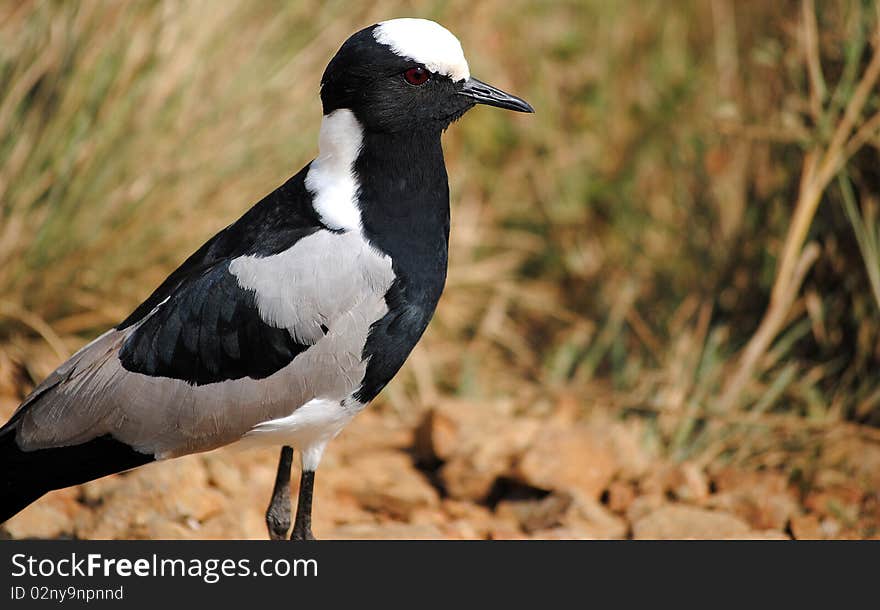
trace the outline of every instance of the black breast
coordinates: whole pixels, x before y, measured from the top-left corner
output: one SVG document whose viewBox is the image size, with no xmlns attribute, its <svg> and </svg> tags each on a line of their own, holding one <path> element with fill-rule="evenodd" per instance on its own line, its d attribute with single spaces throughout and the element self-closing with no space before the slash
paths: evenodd
<svg viewBox="0 0 880 610">
<path fill-rule="evenodd" d="M 363 353 L 368 365 L 361 387 L 354 397 L 363 403 L 373 399 L 398 371 L 422 335 L 431 319 L 445 285 L 449 228 L 449 191 L 439 134 L 414 133 L 405 135 L 367 134 L 355 168 L 361 186 L 359 200 L 365 236 L 372 244 L 391 257 L 395 280 L 385 296 L 389 312 L 371 327 Z"/>
</svg>

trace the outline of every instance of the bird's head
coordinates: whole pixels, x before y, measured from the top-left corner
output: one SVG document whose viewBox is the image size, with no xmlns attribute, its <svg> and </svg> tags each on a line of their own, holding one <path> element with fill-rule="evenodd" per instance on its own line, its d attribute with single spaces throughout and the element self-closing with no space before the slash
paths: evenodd
<svg viewBox="0 0 880 610">
<path fill-rule="evenodd" d="M 322 78 L 321 97 L 325 115 L 342 108 L 351 110 L 366 130 L 390 133 L 422 131 L 439 132 L 476 104 L 484 104 L 522 112 L 535 112 L 526 101 L 472 77 L 458 38 L 434 21 L 407 18 L 386 21 L 361 30 L 347 40 L 329 63 Z"/>
</svg>

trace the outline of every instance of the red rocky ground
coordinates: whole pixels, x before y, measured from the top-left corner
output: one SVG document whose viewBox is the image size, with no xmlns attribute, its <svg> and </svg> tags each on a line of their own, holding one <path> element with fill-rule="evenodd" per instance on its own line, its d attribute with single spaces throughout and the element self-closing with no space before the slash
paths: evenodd
<svg viewBox="0 0 880 610">
<path fill-rule="evenodd" d="M 448 401 L 426 413 L 415 425 L 405 425 L 393 414 L 367 409 L 329 448 L 316 478 L 314 530 L 318 538 L 471 539 L 534 538 L 554 539 L 691 538 L 759 539 L 872 537 L 880 520 L 880 446 L 848 443 L 846 451 L 857 452 L 861 468 L 847 473 L 830 468 L 819 473 L 811 491 L 796 488 L 782 472 L 743 470 L 664 461 L 652 447 L 639 420 L 623 422 L 600 416 L 585 420 L 574 417 L 575 408 L 561 408 L 549 417 L 514 416 L 505 406 Z M 156 464 L 48 495 L 5 524 L 5 533 L 11 537 L 144 538 L 266 538 L 263 514 L 274 481 L 276 450 L 223 450 Z M 4 414 L 15 406 L 11 400 L 2 403 Z"/>
</svg>

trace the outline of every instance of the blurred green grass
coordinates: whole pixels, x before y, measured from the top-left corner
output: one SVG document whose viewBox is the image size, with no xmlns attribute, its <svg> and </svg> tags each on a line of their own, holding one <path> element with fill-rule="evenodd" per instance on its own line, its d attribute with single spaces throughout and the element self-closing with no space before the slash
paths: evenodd
<svg viewBox="0 0 880 610">
<path fill-rule="evenodd" d="M 75 335 L 74 344 L 117 322 L 191 251 L 313 157 L 320 116 L 318 82 L 324 66 L 346 35 L 376 21 L 405 15 L 437 19 L 460 37 L 475 75 L 525 97 L 538 111 L 529 117 L 477 108 L 443 136 L 454 201 L 449 287 L 425 340 L 381 401 L 402 412 L 448 394 L 519 401 L 523 409 L 541 410 L 559 394 L 576 395 L 585 408 L 609 407 L 622 416 L 646 417 L 674 454 L 725 457 L 761 454 L 780 444 L 778 432 L 803 431 L 803 448 L 833 425 L 880 424 L 880 320 L 876 300 L 880 263 L 877 256 L 878 136 L 873 131 L 825 192 L 806 239 L 818 248 L 817 258 L 741 393 L 724 391 L 765 313 L 796 204 L 805 159 L 813 148 L 826 146 L 870 59 L 877 5 L 857 0 L 808 6 L 821 25 L 817 45 L 826 91 L 816 114 L 804 41 L 804 9 L 799 3 L 538 1 L 428 2 L 112 2 L 20 2 L 0 4 L 0 344 L 39 334 L 56 343 Z M 856 125 L 865 125 L 880 106 L 874 88 Z"/>
</svg>

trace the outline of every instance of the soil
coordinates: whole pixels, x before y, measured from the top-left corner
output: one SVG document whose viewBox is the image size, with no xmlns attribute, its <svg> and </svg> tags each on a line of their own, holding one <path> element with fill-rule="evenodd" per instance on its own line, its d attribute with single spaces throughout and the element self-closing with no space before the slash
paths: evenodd
<svg viewBox="0 0 880 610">
<path fill-rule="evenodd" d="M 876 445 L 846 447 L 857 454 L 863 471 L 822 470 L 808 491 L 780 471 L 667 461 L 650 441 L 643 422 L 598 415 L 584 420 L 565 407 L 541 418 L 512 413 L 503 406 L 447 400 L 405 424 L 400 416 L 382 409 L 366 409 L 329 447 L 316 476 L 313 529 L 318 539 L 662 539 L 707 538 L 715 539 L 876 538 L 880 516 L 878 469 L 880 450 Z M 240 450 L 230 448 L 155 464 L 49 494 L 7 522 L 2 531 L 8 537 L 112 539 L 267 539 L 264 515 L 274 480 L 278 451 L 272 448 Z M 3 416 L 16 407 L 9 397 L 0 403 Z"/>
</svg>

